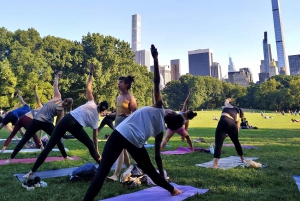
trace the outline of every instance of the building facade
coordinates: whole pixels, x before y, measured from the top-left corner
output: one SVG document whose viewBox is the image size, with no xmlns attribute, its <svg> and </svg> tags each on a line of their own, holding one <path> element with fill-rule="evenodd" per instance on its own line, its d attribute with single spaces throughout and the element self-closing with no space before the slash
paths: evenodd
<svg viewBox="0 0 300 201">
<path fill-rule="evenodd" d="M 136 15 L 132 15 L 132 39 L 131 48 L 134 52 L 140 50 L 141 46 L 141 16 L 138 14 L 134 14 Z"/>
<path fill-rule="evenodd" d="M 200 50 L 188 51 L 189 69 L 189 73 L 193 75 L 202 76 L 211 76 L 211 66 L 213 63 L 213 51 L 209 49 L 198 49 Z"/>
<path fill-rule="evenodd" d="M 211 66 L 211 77 L 214 77 L 220 80 L 222 79 L 221 65 L 219 63 L 215 62 L 213 62 L 213 64 Z"/>
<path fill-rule="evenodd" d="M 241 86 L 245 86 L 245 87 L 249 86 L 252 81 L 253 83 L 253 76 L 251 71 L 250 68 L 240 68 L 239 71 L 232 72 L 228 72 L 228 78 L 229 82 L 233 84 L 237 83 L 241 85 Z"/>
<path fill-rule="evenodd" d="M 293 75 L 300 75 L 300 54 L 298 55 L 292 55 L 288 56 L 290 70 L 290 74 Z"/>
<path fill-rule="evenodd" d="M 173 59 L 175 60 L 171 60 L 170 62 L 171 66 L 170 64 L 171 68 L 171 80 L 179 80 L 180 76 L 180 59 Z"/>
<path fill-rule="evenodd" d="M 268 45 L 268 41 L 267 32 L 264 32 L 263 47 L 264 61 L 265 71 L 263 71 L 268 73 L 269 72 L 270 64 L 270 63 L 272 60 L 271 47 L 269 43 Z"/>
<path fill-rule="evenodd" d="M 270 77 L 271 79 L 271 77 L 279 74 L 277 65 L 275 61 L 274 60 L 270 62 L 269 79 Z"/>
<path fill-rule="evenodd" d="M 142 66 L 146 66 L 148 71 L 150 71 L 150 51 L 144 50 L 141 50 L 133 52 L 135 53 L 135 62 L 141 65 Z"/>
<path fill-rule="evenodd" d="M 276 47 L 277 51 L 278 63 L 278 72 L 279 70 L 280 74 L 284 74 L 289 75 L 290 73 L 289 66 L 287 60 L 285 51 L 285 47 L 283 31 L 281 16 L 279 1 L 280 0 L 271 0 L 272 5 L 273 17 L 275 33 Z"/>
<path fill-rule="evenodd" d="M 228 72 L 235 72 L 236 71 L 235 66 L 233 62 L 231 57 L 229 57 L 229 63 L 228 68 Z"/>
</svg>

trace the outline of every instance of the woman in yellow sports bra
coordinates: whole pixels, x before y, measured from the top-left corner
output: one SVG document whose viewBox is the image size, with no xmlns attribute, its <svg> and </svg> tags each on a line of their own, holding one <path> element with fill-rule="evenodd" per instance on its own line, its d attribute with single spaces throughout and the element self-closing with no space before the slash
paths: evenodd
<svg viewBox="0 0 300 201">
<path fill-rule="evenodd" d="M 134 81 L 134 77 L 129 75 L 129 76 L 124 77 L 126 76 L 119 77 L 118 88 L 121 93 L 116 99 L 116 112 L 109 115 L 110 116 L 116 115 L 115 123 L 115 127 L 116 127 L 133 112 L 137 110 L 137 106 L 136 101 L 133 95 L 128 92 L 128 91 L 131 87 L 131 86 Z M 130 161 L 129 156 L 126 150 L 124 149 L 121 153 L 116 162 L 116 168 L 114 173 L 111 177 L 107 177 L 112 180 L 117 181 L 122 168 L 123 163 L 125 162 L 126 166 L 129 167 L 130 165 Z"/>
</svg>

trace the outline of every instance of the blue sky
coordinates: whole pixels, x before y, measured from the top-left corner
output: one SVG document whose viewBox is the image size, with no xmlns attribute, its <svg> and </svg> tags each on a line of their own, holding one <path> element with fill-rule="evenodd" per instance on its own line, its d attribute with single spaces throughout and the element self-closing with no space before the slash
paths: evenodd
<svg viewBox="0 0 300 201">
<path fill-rule="evenodd" d="M 131 18 L 133 14 L 140 14 L 142 19 L 142 49 L 149 49 L 152 43 L 157 46 L 159 53 L 159 60 L 161 65 L 169 65 L 171 59 L 180 59 L 182 67 L 181 74 L 188 73 L 188 51 L 209 48 L 214 51 L 214 61 L 219 62 L 222 67 L 223 76 L 228 72 L 228 58 L 230 54 L 237 69 L 244 67 L 250 67 L 254 76 L 254 81 L 258 81 L 258 75 L 260 62 L 263 58 L 263 52 L 262 43 L 264 31 L 268 32 L 269 41 L 271 45 L 273 58 L 277 59 L 271 4 L 271 0 L 162 0 L 112 0 L 108 1 L 94 0 L 85 1 L 73 0 L 54 0 L 50 1 L 30 0 L 26 1 L 20 0 L 1 1 L 1 9 L 0 16 L 1 22 L 0 26 L 12 31 L 19 29 L 35 28 L 42 37 L 51 35 L 72 40 L 79 40 L 89 32 L 95 32 L 105 35 L 110 35 L 131 43 Z M 300 0 L 281 0 L 280 2 L 286 50 L 287 55 L 300 54 Z"/>
</svg>

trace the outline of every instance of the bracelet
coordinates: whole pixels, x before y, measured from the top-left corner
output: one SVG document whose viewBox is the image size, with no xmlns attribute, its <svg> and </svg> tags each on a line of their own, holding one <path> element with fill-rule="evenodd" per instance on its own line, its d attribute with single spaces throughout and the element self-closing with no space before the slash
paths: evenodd
<svg viewBox="0 0 300 201">
<path fill-rule="evenodd" d="M 93 75 L 94 74 L 90 72 L 89 75 Z"/>
</svg>

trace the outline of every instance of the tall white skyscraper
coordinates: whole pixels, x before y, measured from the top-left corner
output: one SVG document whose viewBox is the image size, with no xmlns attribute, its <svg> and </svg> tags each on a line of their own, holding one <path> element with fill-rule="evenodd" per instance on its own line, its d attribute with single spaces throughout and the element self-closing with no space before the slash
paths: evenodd
<svg viewBox="0 0 300 201">
<path fill-rule="evenodd" d="M 146 66 L 148 71 L 150 71 L 150 51 L 146 50 L 138 50 L 140 51 L 135 51 L 135 62 L 141 65 L 142 66 Z"/>
<path fill-rule="evenodd" d="M 275 34 L 276 43 L 278 62 L 278 71 L 282 74 L 290 75 L 289 65 L 287 61 L 285 50 L 284 38 L 283 33 L 283 29 L 281 21 L 281 15 L 279 3 L 279 0 L 271 0 L 272 6 L 273 15 Z"/>
<path fill-rule="evenodd" d="M 236 71 L 233 61 L 232 63 L 232 59 L 233 58 L 229 57 L 229 63 L 228 68 L 228 72 L 235 72 Z"/>
<path fill-rule="evenodd" d="M 141 46 L 141 16 L 138 14 L 134 14 L 136 15 L 132 15 L 132 40 L 131 47 L 133 51 L 137 51 L 140 50 Z"/>
</svg>

